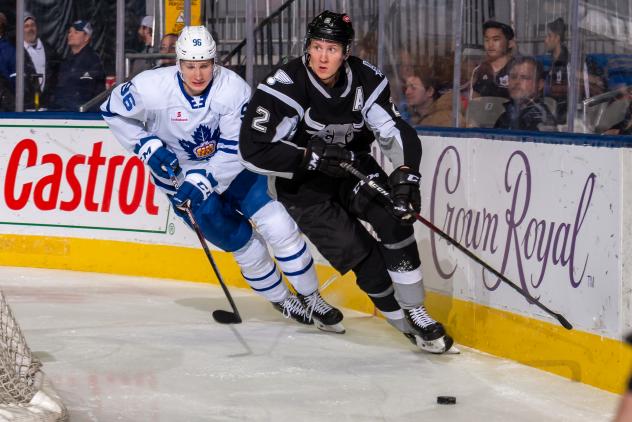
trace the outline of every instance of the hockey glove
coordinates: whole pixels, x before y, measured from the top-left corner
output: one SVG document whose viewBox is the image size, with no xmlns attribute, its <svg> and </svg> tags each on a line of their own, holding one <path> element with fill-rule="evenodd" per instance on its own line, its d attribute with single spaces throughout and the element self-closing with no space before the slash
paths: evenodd
<svg viewBox="0 0 632 422">
<path fill-rule="evenodd" d="M 166 147 L 160 139 L 156 137 L 149 137 L 147 138 L 143 138 L 136 146 L 134 150 L 137 155 L 145 164 L 149 166 L 154 175 L 164 179 L 169 179 L 169 175 L 166 169 L 166 165 L 173 169 L 175 174 L 177 175 L 181 172 L 176 155 Z"/>
<path fill-rule="evenodd" d="M 393 202 L 392 213 L 398 219 L 407 224 L 412 224 L 415 222 L 414 213 L 419 213 L 421 207 L 420 182 L 420 173 L 403 166 L 394 170 L 389 177 L 388 182 L 391 189 L 391 197 Z"/>
<path fill-rule="evenodd" d="M 340 178 L 349 175 L 340 165 L 341 162 L 354 163 L 355 157 L 353 152 L 345 149 L 338 145 L 332 144 L 327 144 L 321 139 L 317 138 L 313 138 L 306 149 L 306 154 L 301 164 L 302 167 L 309 171 L 319 171 L 330 176 Z"/>
<path fill-rule="evenodd" d="M 182 209 L 188 207 L 195 212 L 198 208 L 213 192 L 213 188 L 208 178 L 203 174 L 196 172 L 191 172 L 184 177 L 184 181 L 172 199 L 173 202 L 176 207 Z"/>
</svg>

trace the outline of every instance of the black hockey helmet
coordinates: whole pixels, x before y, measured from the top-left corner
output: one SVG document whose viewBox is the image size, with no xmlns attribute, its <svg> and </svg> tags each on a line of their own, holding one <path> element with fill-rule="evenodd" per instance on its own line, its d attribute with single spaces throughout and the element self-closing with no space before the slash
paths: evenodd
<svg viewBox="0 0 632 422">
<path fill-rule="evenodd" d="M 313 19 L 307 28 L 304 47 L 306 52 L 310 39 L 323 39 L 340 43 L 344 46 L 345 54 L 349 54 L 350 49 L 354 36 L 354 30 L 349 15 L 342 13 L 336 13 L 326 10 Z"/>
</svg>

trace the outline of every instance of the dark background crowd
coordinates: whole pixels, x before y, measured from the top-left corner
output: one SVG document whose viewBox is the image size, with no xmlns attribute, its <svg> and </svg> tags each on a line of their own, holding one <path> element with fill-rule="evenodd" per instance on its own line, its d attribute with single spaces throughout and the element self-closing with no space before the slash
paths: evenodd
<svg viewBox="0 0 632 422">
<path fill-rule="evenodd" d="M 24 24 L 25 57 L 24 78 L 24 110 L 53 110 L 78 111 L 78 107 L 104 90 L 106 75 L 114 75 L 115 55 L 116 3 L 97 0 L 31 0 L 27 2 Z M 0 111 L 13 111 L 15 102 L 16 1 L 1 0 L 0 8 Z M 142 51 L 143 41 L 137 33 L 145 11 L 145 0 L 126 0 L 125 50 L 129 52 Z"/>
<path fill-rule="evenodd" d="M 495 17 L 493 13 L 507 14 L 502 2 L 488 2 L 486 7 L 474 6 L 473 1 L 466 1 L 460 69 L 456 67 L 450 4 L 428 7 L 430 3 L 401 0 L 392 4 L 386 17 L 386 41 L 379 40 L 374 29 L 378 19 L 373 6 L 360 7 L 359 3 L 350 2 L 351 16 L 357 16 L 358 29 L 352 53 L 377 64 L 378 44 L 386 42 L 383 67 L 391 82 L 393 98 L 404 118 L 416 127 L 446 127 L 491 128 L 530 131 L 569 131 L 622 135 L 632 134 L 632 96 L 628 87 L 632 85 L 632 55 L 616 54 L 607 51 L 592 53 L 589 40 L 596 35 L 584 29 L 581 34 L 583 45 L 578 70 L 569 78 L 571 59 L 568 11 L 561 8 L 536 25 L 538 34 L 530 33 L 522 23 L 509 24 L 506 18 Z M 116 2 L 99 0 L 27 0 L 24 25 L 25 53 L 24 110 L 51 110 L 78 111 L 82 105 L 111 86 L 115 72 Z M 125 53 L 173 53 L 177 34 L 153 34 L 155 19 L 147 15 L 146 0 L 126 0 L 125 5 Z M 0 111 L 15 111 L 15 0 L 0 0 Z M 243 38 L 239 35 L 227 40 L 235 28 L 221 29 L 243 11 L 236 9 L 228 12 L 218 9 L 206 19 L 217 41 L 221 60 Z M 124 77 L 130 78 L 141 71 L 157 66 L 173 64 L 173 60 L 131 60 Z M 454 70 L 459 73 L 460 89 L 454 90 Z M 243 74 L 243 58 L 241 63 L 227 63 Z M 542 0 L 538 4 L 560 7 L 559 3 Z M 300 45 L 292 47 L 292 56 L 301 54 Z M 446 28 L 439 28 L 435 21 L 445 19 Z M 576 80 L 575 90 L 571 96 L 571 80 Z M 575 105 L 569 114 L 569 102 L 572 98 Z M 87 111 L 97 111 L 95 104 Z"/>
</svg>

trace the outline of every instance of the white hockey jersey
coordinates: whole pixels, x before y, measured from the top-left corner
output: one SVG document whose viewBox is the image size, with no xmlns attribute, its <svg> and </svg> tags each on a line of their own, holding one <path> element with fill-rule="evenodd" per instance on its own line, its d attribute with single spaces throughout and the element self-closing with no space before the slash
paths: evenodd
<svg viewBox="0 0 632 422">
<path fill-rule="evenodd" d="M 233 180 L 244 168 L 239 159 L 238 150 L 238 140 L 242 117 L 250 97 L 250 88 L 244 80 L 231 70 L 216 65 L 212 82 L 202 95 L 193 98 L 187 94 L 176 66 L 161 68 L 142 72 L 127 83 L 117 86 L 101 107 L 103 117 L 119 142 L 132 154 L 136 145 L 144 138 L 159 137 L 177 156 L 184 175 L 193 170 L 204 170 L 218 194 L 224 192 Z M 154 183 L 168 194 L 176 192 L 171 181 L 154 175 Z"/>
</svg>

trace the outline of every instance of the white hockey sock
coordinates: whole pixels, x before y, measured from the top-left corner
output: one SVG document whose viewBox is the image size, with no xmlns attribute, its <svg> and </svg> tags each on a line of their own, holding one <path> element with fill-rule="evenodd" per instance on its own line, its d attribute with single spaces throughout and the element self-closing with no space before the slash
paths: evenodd
<svg viewBox="0 0 632 422">
<path fill-rule="evenodd" d="M 272 302 L 280 302 L 286 298 L 289 294 L 287 287 L 283 281 L 281 275 L 274 262 L 270 256 L 263 240 L 259 234 L 253 231 L 253 235 L 246 245 L 233 253 L 236 260 L 240 267 L 243 276 L 252 289 L 260 295 Z"/>
<path fill-rule="evenodd" d="M 389 270 L 388 272 L 393 282 L 393 286 L 395 290 L 395 298 L 403 309 L 414 308 L 423 304 L 425 296 L 423 282 L 423 276 L 421 271 L 421 267 L 418 267 L 410 271 L 398 272 Z"/>
<path fill-rule="evenodd" d="M 271 201 L 254 214 L 252 218 L 259 232 L 271 247 L 280 268 L 299 294 L 308 295 L 314 292 L 318 287 L 318 281 L 314 265 L 314 261 L 305 241 L 302 237 L 296 224 L 281 204 L 276 201 Z"/>
<path fill-rule="evenodd" d="M 398 310 L 389 312 L 384 311 L 380 311 L 385 318 L 386 318 L 387 322 L 399 331 L 403 333 L 409 333 L 413 330 L 407 320 L 405 319 L 403 311 L 399 308 Z"/>
</svg>

